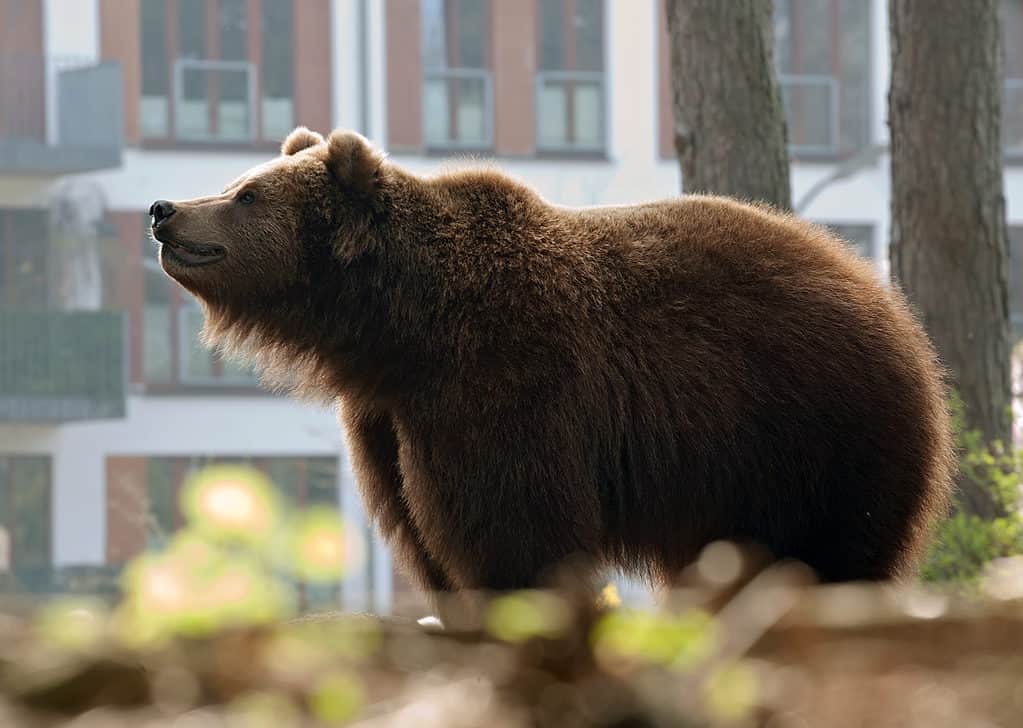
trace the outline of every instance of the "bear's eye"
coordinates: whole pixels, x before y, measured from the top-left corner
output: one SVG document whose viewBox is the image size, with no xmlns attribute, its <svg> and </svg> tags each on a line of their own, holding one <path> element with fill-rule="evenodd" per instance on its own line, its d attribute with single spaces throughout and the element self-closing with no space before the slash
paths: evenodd
<svg viewBox="0 0 1023 728">
<path fill-rule="evenodd" d="M 238 197 L 238 201 L 243 205 L 252 205 L 255 201 L 255 194 L 251 190 L 247 190 Z"/>
</svg>

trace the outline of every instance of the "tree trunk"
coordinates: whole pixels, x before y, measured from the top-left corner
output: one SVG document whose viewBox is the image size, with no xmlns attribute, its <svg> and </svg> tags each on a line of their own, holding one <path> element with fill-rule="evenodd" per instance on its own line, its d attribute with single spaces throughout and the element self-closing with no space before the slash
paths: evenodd
<svg viewBox="0 0 1023 728">
<path fill-rule="evenodd" d="M 791 209 L 791 198 L 785 121 L 773 58 L 772 1 L 766 0 L 667 0 L 666 7 L 670 46 L 676 148 L 681 164 L 683 189 L 688 192 L 704 192 L 766 202 L 782 209 Z"/>
<path fill-rule="evenodd" d="M 1010 339 L 1008 300 L 1008 245 L 1002 173 L 1001 107 L 1003 74 L 998 0 L 890 0 L 892 70 L 889 105 L 891 136 L 892 223 L 890 251 L 892 274 L 917 309 L 963 401 L 967 428 L 979 430 L 986 442 L 1011 440 Z M 993 499 L 971 483 L 963 483 L 962 507 L 983 516 L 997 515 L 1000 509 Z"/>
</svg>

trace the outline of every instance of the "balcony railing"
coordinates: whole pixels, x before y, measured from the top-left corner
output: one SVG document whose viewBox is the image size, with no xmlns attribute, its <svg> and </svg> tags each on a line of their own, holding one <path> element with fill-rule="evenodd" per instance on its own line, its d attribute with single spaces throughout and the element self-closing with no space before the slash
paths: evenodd
<svg viewBox="0 0 1023 728">
<path fill-rule="evenodd" d="M 16 172 L 36 174 L 58 174 L 89 171 L 113 167 L 120 165 L 123 137 L 122 83 L 120 64 L 112 62 L 94 63 L 65 58 L 0 52 L 0 172 Z"/>
<path fill-rule="evenodd" d="M 33 422 L 63 422 L 80 420 L 124 417 L 127 364 L 126 318 L 121 312 L 76 312 L 0 310 L 0 421 Z"/>
<path fill-rule="evenodd" d="M 828 75 L 781 74 L 780 81 L 789 134 L 789 147 L 793 153 L 834 155 L 839 149 L 840 137 L 839 81 L 836 77 Z"/>
<path fill-rule="evenodd" d="M 493 95 L 492 76 L 490 70 L 475 68 L 435 68 L 426 70 L 424 77 L 423 110 L 425 144 L 427 148 L 446 149 L 486 149 L 492 147 L 493 131 Z"/>
<path fill-rule="evenodd" d="M 538 71 L 536 75 L 536 132 L 537 148 L 544 151 L 565 152 L 601 152 L 605 147 L 605 81 L 603 72 L 565 71 Z"/>
</svg>

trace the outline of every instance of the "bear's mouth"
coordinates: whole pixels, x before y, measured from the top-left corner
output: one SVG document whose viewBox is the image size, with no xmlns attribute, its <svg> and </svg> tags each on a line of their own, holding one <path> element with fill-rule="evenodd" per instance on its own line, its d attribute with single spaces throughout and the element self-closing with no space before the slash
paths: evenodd
<svg viewBox="0 0 1023 728">
<path fill-rule="evenodd" d="M 187 267 L 198 267 L 210 264 L 223 258 L 227 252 L 221 245 L 189 244 L 167 239 L 161 239 L 153 234 L 161 245 L 160 255 L 162 260 L 168 260 L 180 266 Z"/>
</svg>

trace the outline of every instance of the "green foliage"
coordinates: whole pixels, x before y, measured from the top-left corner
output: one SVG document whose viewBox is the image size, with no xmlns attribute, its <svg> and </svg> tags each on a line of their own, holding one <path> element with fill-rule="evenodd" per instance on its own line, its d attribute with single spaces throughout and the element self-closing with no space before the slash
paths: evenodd
<svg viewBox="0 0 1023 728">
<path fill-rule="evenodd" d="M 963 510 L 956 501 L 953 514 L 939 526 L 934 541 L 921 570 L 923 580 L 929 582 L 951 582 L 966 586 L 974 584 L 988 563 L 995 559 L 1023 554 L 1023 489 L 1023 450 L 1014 450 L 997 441 L 986 446 L 979 431 L 965 429 L 963 407 L 958 397 L 953 397 L 952 410 L 960 458 L 961 480 L 986 492 L 1005 515 L 1001 517 L 986 519 Z"/>
</svg>

